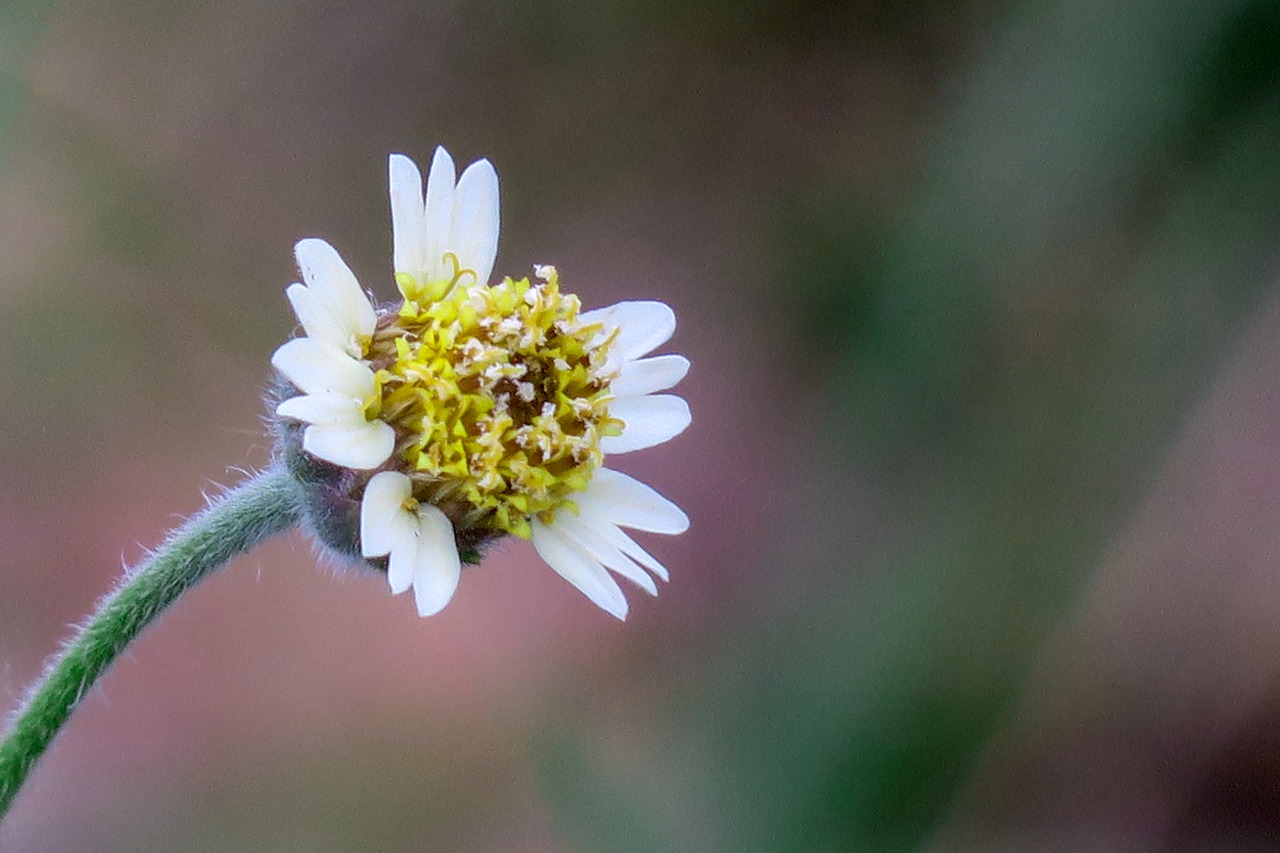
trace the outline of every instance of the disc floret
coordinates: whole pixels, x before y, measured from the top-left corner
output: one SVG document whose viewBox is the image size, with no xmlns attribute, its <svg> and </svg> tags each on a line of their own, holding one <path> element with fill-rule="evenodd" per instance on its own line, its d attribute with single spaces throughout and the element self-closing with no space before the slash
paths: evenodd
<svg viewBox="0 0 1280 853">
<path fill-rule="evenodd" d="M 402 285 L 403 305 L 381 317 L 368 353 L 378 392 L 377 415 L 396 431 L 395 467 L 411 477 L 415 498 L 441 508 L 459 530 L 484 528 L 530 537 L 532 515 L 549 522 L 555 511 L 572 503 L 572 494 L 584 490 L 603 461 L 600 438 L 620 434 L 624 423 L 609 416 L 611 368 L 607 357 L 614 335 L 603 336 L 601 324 L 579 324 L 580 301 L 574 295 L 561 293 L 555 268 L 539 267 L 542 279 L 508 278 L 490 287 L 462 273 L 440 299 L 419 302 L 420 291 Z"/>
</svg>

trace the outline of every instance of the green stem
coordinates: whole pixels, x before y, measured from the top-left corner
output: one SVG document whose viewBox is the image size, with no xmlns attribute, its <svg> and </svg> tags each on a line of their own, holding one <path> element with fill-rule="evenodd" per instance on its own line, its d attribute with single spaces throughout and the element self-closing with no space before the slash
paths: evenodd
<svg viewBox="0 0 1280 853">
<path fill-rule="evenodd" d="M 293 482 L 286 471 L 274 469 L 262 473 L 216 499 L 172 534 L 163 545 L 125 575 L 116 589 L 101 600 L 96 611 L 62 650 L 51 657 L 42 678 L 29 690 L 0 747 L 0 818 L 5 813 L 27 775 L 79 702 L 122 650 L 176 598 L 214 570 L 273 535 L 295 525 L 299 518 L 298 500 Z"/>
</svg>

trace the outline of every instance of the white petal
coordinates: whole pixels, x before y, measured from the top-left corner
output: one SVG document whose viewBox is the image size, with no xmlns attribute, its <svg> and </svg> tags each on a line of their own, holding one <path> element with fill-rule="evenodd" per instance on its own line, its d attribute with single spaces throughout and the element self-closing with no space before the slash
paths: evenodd
<svg viewBox="0 0 1280 853">
<path fill-rule="evenodd" d="M 454 196 L 452 230 L 449 246 L 458 256 L 460 268 L 474 270 L 479 284 L 488 284 L 494 263 L 499 235 L 499 195 L 498 178 L 492 164 L 485 158 L 470 165 L 459 179 Z"/>
<path fill-rule="evenodd" d="M 406 532 L 413 534 L 416 530 L 416 520 L 414 515 L 404 508 L 405 501 L 412 495 L 412 484 L 408 477 L 398 472 L 384 471 L 373 476 L 367 484 L 361 502 L 360 534 L 362 554 L 367 557 L 388 555 L 397 543 L 402 541 Z"/>
<path fill-rule="evenodd" d="M 295 247 L 295 256 L 307 286 L 326 307 L 329 313 L 341 324 L 350 336 L 373 334 L 376 324 L 376 314 L 367 296 L 362 290 L 355 276 L 334 248 L 324 240 L 310 238 L 299 241 Z"/>
<path fill-rule="evenodd" d="M 272 356 L 272 364 L 292 383 L 307 394 L 340 393 L 363 400 L 372 394 L 374 389 L 374 375 L 366 365 L 352 358 L 342 350 L 316 339 L 306 338 L 295 338 L 280 346 Z"/>
<path fill-rule="evenodd" d="M 532 541 L 537 551 L 549 566 L 583 593 L 595 604 L 620 620 L 626 619 L 628 608 L 626 599 L 618 585 L 604 568 L 578 545 L 566 539 L 554 529 L 534 518 L 532 525 Z"/>
<path fill-rule="evenodd" d="M 621 435 L 603 437 L 599 445 L 606 454 L 623 453 L 646 448 L 665 442 L 684 431 L 691 422 L 691 414 L 687 404 L 682 398 L 671 395 L 653 395 L 642 397 L 628 397 L 615 400 L 609 404 L 609 416 L 623 421 L 625 425 Z"/>
<path fill-rule="evenodd" d="M 346 328 L 329 311 L 313 292 L 303 284 L 295 283 L 286 289 L 286 295 L 290 302 L 296 316 L 305 329 L 307 336 L 345 350 L 351 341 Z"/>
<path fill-rule="evenodd" d="M 325 393 L 312 395 L 299 395 L 283 401 L 275 409 L 278 415 L 311 424 L 342 425 L 357 427 L 366 423 L 361 401 L 343 394 Z"/>
<path fill-rule="evenodd" d="M 585 512 L 598 512 L 615 524 L 634 529 L 671 535 L 683 533 L 689 528 L 689 518 L 679 507 L 649 486 L 623 473 L 602 467 L 594 473 L 585 491 L 576 497 L 576 503 Z"/>
<path fill-rule="evenodd" d="M 406 509 L 404 503 L 411 493 L 411 484 L 407 477 L 397 472 L 381 472 L 369 481 L 361 505 L 361 549 L 365 557 L 389 554 L 387 576 L 391 594 L 398 595 L 409 589 L 412 584 L 418 545 L 418 527 L 416 514 Z"/>
<path fill-rule="evenodd" d="M 616 546 L 626 555 L 651 571 L 664 581 L 669 581 L 669 573 L 666 567 L 646 551 L 622 530 L 616 527 L 611 527 L 606 529 L 612 539 L 612 532 L 616 532 L 617 538 Z"/>
<path fill-rule="evenodd" d="M 605 335 L 610 334 L 615 327 L 620 329 L 611 354 L 625 361 L 635 360 L 647 354 L 670 338 L 676 327 L 675 314 L 668 305 L 655 301 L 624 301 L 608 307 L 585 312 L 579 315 L 579 322 L 583 325 L 603 323 Z"/>
<path fill-rule="evenodd" d="M 411 526 L 407 535 L 397 540 L 395 546 L 390 550 L 388 562 L 387 579 L 392 595 L 399 595 L 406 591 L 413 585 L 414 573 L 416 566 L 418 540 L 416 528 Z M 402 515 L 413 525 L 413 516 L 405 511 Z"/>
<path fill-rule="evenodd" d="M 624 364 L 619 375 L 610 385 L 610 392 L 617 397 L 641 396 L 672 388 L 682 380 L 689 370 L 690 362 L 681 355 L 664 355 L 628 362 Z"/>
<path fill-rule="evenodd" d="M 418 166 L 408 157 L 401 154 L 392 154 L 389 159 L 390 204 L 392 217 L 394 271 L 407 273 L 420 279 L 428 265 L 425 243 L 423 185 Z"/>
<path fill-rule="evenodd" d="M 453 250 L 448 244 L 452 230 L 451 225 L 455 184 L 455 167 L 452 159 L 444 147 L 436 147 L 427 182 L 423 226 L 423 239 L 424 265 L 419 283 L 425 284 L 450 280 L 454 271 L 452 266 L 444 261 L 444 253 Z"/>
<path fill-rule="evenodd" d="M 552 526 L 570 540 L 578 545 L 607 568 L 618 573 L 654 596 L 658 595 L 658 589 L 652 578 L 623 553 L 595 528 L 589 526 L 570 514 L 563 511 L 557 514 Z"/>
<path fill-rule="evenodd" d="M 461 560 L 456 546 L 452 524 L 440 509 L 424 503 L 418 510 L 418 542 L 413 581 L 415 601 L 420 616 L 425 617 L 439 612 L 451 599 L 457 587 L 461 569 Z"/>
<path fill-rule="evenodd" d="M 582 509 L 579 516 L 582 523 L 597 531 L 604 539 L 623 553 L 641 565 L 647 568 L 664 581 L 669 580 L 669 573 L 665 566 L 640 546 L 618 526 L 600 513 Z"/>
<path fill-rule="evenodd" d="M 307 427 L 303 439 L 303 449 L 314 456 L 340 466 L 357 470 L 368 470 L 378 467 L 386 461 L 394 450 L 395 438 L 394 430 L 380 419 L 357 426 L 320 424 Z"/>
</svg>

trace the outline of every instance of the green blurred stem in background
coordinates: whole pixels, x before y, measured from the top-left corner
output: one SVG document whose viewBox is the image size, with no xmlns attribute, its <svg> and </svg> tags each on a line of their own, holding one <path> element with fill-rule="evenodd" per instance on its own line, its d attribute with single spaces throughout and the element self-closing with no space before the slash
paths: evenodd
<svg viewBox="0 0 1280 853">
<path fill-rule="evenodd" d="M 79 702 L 119 653 L 174 600 L 216 569 L 275 534 L 294 526 L 300 520 L 295 485 L 285 470 L 270 469 L 218 498 L 176 531 L 158 549 L 125 576 L 116 590 L 103 598 L 95 612 L 62 651 L 51 657 L 43 677 L 30 689 L 0 747 L 0 818 L 4 815 L 29 772 Z"/>
</svg>

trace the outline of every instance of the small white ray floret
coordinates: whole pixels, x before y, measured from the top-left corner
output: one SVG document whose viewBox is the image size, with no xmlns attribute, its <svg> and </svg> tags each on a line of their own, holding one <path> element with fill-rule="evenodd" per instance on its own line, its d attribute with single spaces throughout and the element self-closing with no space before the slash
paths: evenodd
<svg viewBox="0 0 1280 853">
<path fill-rule="evenodd" d="M 394 430 L 382 420 L 367 420 L 360 400 L 343 394 L 321 393 L 297 396 L 281 402 L 277 407 L 277 415 L 298 420 L 308 424 L 303 434 L 303 449 L 314 456 L 344 467 L 360 470 L 376 468 L 386 460 L 394 446 Z"/>
<path fill-rule="evenodd" d="M 610 416 L 622 421 L 624 426 L 620 435 L 603 437 L 600 442 L 601 449 L 607 454 L 619 454 L 647 448 L 664 443 L 684 431 L 691 422 L 691 414 L 687 404 L 682 398 L 672 395 L 660 394 L 617 399 L 610 404 Z"/>
<path fill-rule="evenodd" d="M 370 479 L 362 499 L 360 532 L 362 554 L 367 557 L 388 556 L 388 581 L 393 594 L 400 594 L 412 586 L 418 613 L 424 617 L 438 613 L 451 599 L 459 582 L 461 563 L 451 523 L 441 510 L 429 504 L 416 502 L 412 497 L 412 484 L 408 477 L 398 472 L 384 471 Z"/>
<path fill-rule="evenodd" d="M 286 293 L 308 336 L 336 347 L 356 359 L 364 357 L 364 348 L 376 325 L 376 313 L 368 297 L 361 289 L 355 276 L 334 248 L 323 240 L 308 237 L 295 245 L 295 256 L 305 284 L 295 283 L 288 288 Z"/>
<path fill-rule="evenodd" d="M 440 298 L 458 275 L 469 271 L 477 284 L 488 284 L 496 255 L 499 227 L 499 192 L 496 172 L 489 160 L 479 160 L 469 166 L 455 184 L 454 161 L 443 147 L 437 147 L 429 170 L 424 198 L 422 178 L 417 166 L 410 158 L 400 154 L 392 154 L 388 164 L 393 227 L 394 265 L 398 280 L 409 278 L 407 297 L 429 301 Z"/>
<path fill-rule="evenodd" d="M 689 518 L 678 506 L 647 485 L 625 474 L 611 469 L 602 468 L 596 471 L 589 486 L 576 500 L 583 512 L 599 514 L 615 524 L 634 529 L 668 535 L 679 535 L 689 528 Z"/>
<path fill-rule="evenodd" d="M 368 365 L 347 355 L 343 350 L 315 338 L 303 337 L 293 339 L 280 346 L 273 355 L 272 364 L 291 382 L 306 394 L 336 393 L 363 400 L 371 395 L 375 388 L 374 374 Z"/>
<path fill-rule="evenodd" d="M 677 506 L 648 486 L 624 474 L 608 469 L 596 471 L 586 490 L 576 498 L 578 515 L 563 510 L 557 513 L 550 524 L 534 519 L 532 541 L 539 553 L 550 566 L 600 607 L 621 620 L 628 613 L 625 596 L 607 571 L 614 571 L 656 596 L 656 584 L 640 567 L 647 568 L 664 581 L 668 578 L 667 570 L 628 536 L 621 527 L 667 534 L 683 533 L 688 527 L 688 518 Z"/>
<path fill-rule="evenodd" d="M 335 250 L 323 240 L 305 238 L 294 249 L 305 284 L 291 284 L 286 293 L 308 336 L 287 341 L 273 353 L 272 364 L 304 394 L 279 403 L 276 414 L 306 423 L 302 447 L 312 455 L 341 466 L 360 469 L 376 468 L 389 457 L 394 447 L 394 430 L 384 421 L 367 419 L 363 409 L 377 388 L 373 372 L 363 359 L 365 348 L 376 326 L 375 310 L 353 274 Z"/>
<path fill-rule="evenodd" d="M 628 603 L 620 588 L 601 563 L 573 539 L 562 527 L 547 525 L 536 519 L 532 522 L 532 543 L 539 554 L 550 567 L 590 599 L 595 604 L 620 620 L 625 620 L 628 612 Z"/>
</svg>

